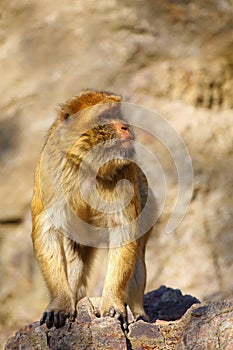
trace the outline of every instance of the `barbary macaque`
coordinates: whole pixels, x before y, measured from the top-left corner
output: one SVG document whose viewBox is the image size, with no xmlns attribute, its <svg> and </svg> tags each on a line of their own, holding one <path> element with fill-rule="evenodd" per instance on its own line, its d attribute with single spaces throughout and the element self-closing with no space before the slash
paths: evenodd
<svg viewBox="0 0 233 350">
<path fill-rule="evenodd" d="M 124 327 L 127 327 L 126 306 L 128 304 L 135 318 L 147 318 L 143 306 L 143 299 L 146 280 L 145 249 L 150 231 L 141 233 L 142 228 L 140 215 L 145 207 L 150 191 L 145 175 L 136 162 L 133 130 L 124 118 L 121 109 L 121 97 L 112 93 L 84 89 L 80 94 L 61 105 L 57 111 L 57 117 L 50 129 L 37 166 L 32 204 L 32 237 L 35 254 L 50 293 L 50 301 L 41 319 L 40 324 L 46 323 L 47 327 L 62 327 L 67 320 L 74 321 L 76 314 L 76 306 L 78 301 L 85 296 L 90 269 L 98 247 L 108 247 L 108 263 L 102 295 L 102 301 L 98 312 L 100 317 L 109 316 L 120 319 Z M 105 232 L 102 238 L 101 231 Z"/>
</svg>

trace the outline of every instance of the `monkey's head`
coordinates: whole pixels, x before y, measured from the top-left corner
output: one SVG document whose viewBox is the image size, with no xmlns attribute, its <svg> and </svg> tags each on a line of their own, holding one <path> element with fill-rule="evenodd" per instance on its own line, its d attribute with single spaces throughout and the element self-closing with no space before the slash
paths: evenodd
<svg viewBox="0 0 233 350">
<path fill-rule="evenodd" d="M 90 167 L 96 164 L 101 165 L 102 172 L 106 173 L 114 171 L 114 169 L 118 169 L 132 161 L 134 157 L 134 152 L 133 143 L 134 137 L 132 129 L 122 115 L 121 108 L 121 97 L 107 92 L 99 92 L 91 90 L 85 90 L 79 95 L 69 100 L 63 104 L 58 112 L 57 126 L 59 126 L 60 141 L 62 145 L 66 150 L 66 156 L 72 163 L 79 164 L 85 161 Z"/>
</svg>

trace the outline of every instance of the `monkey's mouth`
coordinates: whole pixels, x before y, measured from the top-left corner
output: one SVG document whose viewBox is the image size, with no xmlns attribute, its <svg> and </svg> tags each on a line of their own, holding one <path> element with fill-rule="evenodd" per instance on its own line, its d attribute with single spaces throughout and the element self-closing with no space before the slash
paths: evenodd
<svg viewBox="0 0 233 350">
<path fill-rule="evenodd" d="M 103 141 L 103 146 L 107 148 L 113 148 L 117 147 L 117 148 L 121 147 L 128 148 L 132 148 L 132 141 L 134 141 L 130 138 L 121 139 L 117 138 L 112 138 L 114 139 L 110 139 Z"/>
<path fill-rule="evenodd" d="M 102 144 L 107 156 L 110 154 L 114 155 L 117 159 L 119 157 L 122 158 L 133 159 L 135 154 L 135 153 L 132 141 L 134 141 L 130 138 L 124 139 L 115 138 L 113 139 L 109 139 L 103 142 Z"/>
<path fill-rule="evenodd" d="M 132 139 L 120 139 L 119 141 L 119 145 L 123 147 L 124 148 L 128 148 L 126 149 L 132 148 Z"/>
<path fill-rule="evenodd" d="M 117 139 L 116 144 L 114 148 L 115 149 L 115 153 L 119 155 L 121 157 L 125 158 L 130 159 L 134 158 L 134 155 L 135 153 L 132 141 L 134 141 L 131 139 Z"/>
</svg>

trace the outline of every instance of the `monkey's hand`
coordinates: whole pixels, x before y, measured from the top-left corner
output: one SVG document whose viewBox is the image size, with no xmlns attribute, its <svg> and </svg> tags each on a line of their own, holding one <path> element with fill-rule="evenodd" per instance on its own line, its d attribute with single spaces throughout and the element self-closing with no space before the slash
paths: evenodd
<svg viewBox="0 0 233 350">
<path fill-rule="evenodd" d="M 126 305 L 127 304 L 118 302 L 118 303 L 111 302 L 111 300 L 109 299 L 103 299 L 100 309 L 95 310 L 95 315 L 98 317 L 113 317 L 117 319 L 121 322 L 122 329 L 127 332 L 128 330 L 128 325 L 126 309 Z"/>
<path fill-rule="evenodd" d="M 61 297 L 57 297 L 52 300 L 43 314 L 41 319 L 40 321 L 40 325 L 46 323 L 47 328 L 49 328 L 49 329 L 54 326 L 57 328 L 59 328 L 65 325 L 67 319 L 72 322 L 75 320 L 77 314 L 74 301 L 67 297 L 63 298 Z"/>
</svg>

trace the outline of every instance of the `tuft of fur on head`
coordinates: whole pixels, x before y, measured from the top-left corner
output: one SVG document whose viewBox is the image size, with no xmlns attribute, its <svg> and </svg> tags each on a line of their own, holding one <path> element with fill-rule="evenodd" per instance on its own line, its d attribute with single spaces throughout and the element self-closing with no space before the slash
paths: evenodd
<svg viewBox="0 0 233 350">
<path fill-rule="evenodd" d="M 65 103 L 61 104 L 59 109 L 57 110 L 59 119 L 61 120 L 65 120 L 66 119 L 70 116 L 87 108 L 100 104 L 118 103 L 122 100 L 121 96 L 115 94 L 110 92 L 94 90 L 89 89 L 85 89 L 80 92 L 80 94 L 66 101 Z"/>
</svg>

